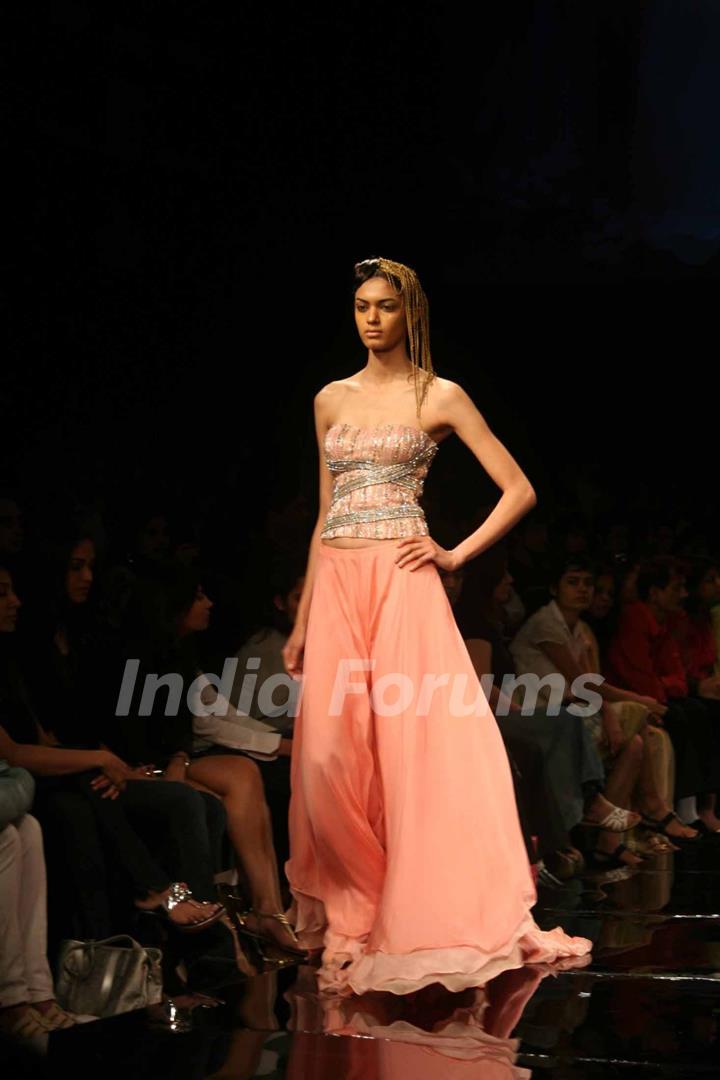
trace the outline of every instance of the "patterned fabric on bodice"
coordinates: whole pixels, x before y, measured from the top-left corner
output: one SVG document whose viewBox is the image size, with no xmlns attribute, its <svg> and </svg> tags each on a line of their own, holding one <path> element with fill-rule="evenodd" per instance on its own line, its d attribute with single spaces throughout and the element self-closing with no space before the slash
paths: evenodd
<svg viewBox="0 0 720 1080">
<path fill-rule="evenodd" d="M 361 427 L 340 423 L 329 427 L 325 437 L 325 454 L 327 466 L 335 476 L 331 502 L 321 535 L 323 539 L 339 537 L 392 538 L 429 534 L 424 512 L 418 503 L 431 462 L 439 446 L 424 430 L 403 424 L 389 424 Z"/>
</svg>

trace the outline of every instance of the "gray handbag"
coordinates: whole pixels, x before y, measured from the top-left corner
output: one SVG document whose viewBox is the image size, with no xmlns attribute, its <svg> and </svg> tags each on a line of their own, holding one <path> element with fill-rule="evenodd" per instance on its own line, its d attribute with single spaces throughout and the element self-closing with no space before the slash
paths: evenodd
<svg viewBox="0 0 720 1080">
<path fill-rule="evenodd" d="M 35 782 L 33 777 L 25 768 L 9 765 L 3 758 L 0 762 L 0 829 L 4 828 L 30 810 L 33 800 L 35 789 Z"/>
<path fill-rule="evenodd" d="M 162 951 L 156 948 L 143 946 L 130 936 L 120 935 L 108 939 L 87 941 L 67 940 L 61 943 L 55 984 L 57 1001 L 70 1012 L 109 1017 L 158 1003 L 162 1000 Z"/>
</svg>

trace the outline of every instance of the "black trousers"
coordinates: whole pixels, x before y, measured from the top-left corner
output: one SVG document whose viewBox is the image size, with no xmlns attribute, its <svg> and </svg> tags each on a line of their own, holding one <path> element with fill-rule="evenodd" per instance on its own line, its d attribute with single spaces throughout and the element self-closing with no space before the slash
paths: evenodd
<svg viewBox="0 0 720 1080">
<path fill-rule="evenodd" d="M 214 899 L 213 877 L 225 827 L 225 811 L 220 801 L 185 784 L 157 780 L 131 781 L 116 800 L 102 799 L 89 785 L 96 772 L 71 776 L 38 778 L 34 810 L 43 827 L 48 873 L 50 937 L 104 938 L 123 929 L 122 914 L 131 898 L 166 888 L 173 881 L 185 881 L 198 899 Z"/>
<path fill-rule="evenodd" d="M 543 751 L 532 739 L 515 732 L 507 732 L 498 724 L 509 756 L 519 817 L 528 855 L 531 862 L 569 845 L 570 841 L 548 778 Z M 537 839 L 537 853 L 534 849 L 532 837 Z"/>
<path fill-rule="evenodd" d="M 676 798 L 716 792 L 720 790 L 720 701 L 688 697 L 671 701 L 662 722 L 673 743 L 676 762 L 675 790 Z"/>
</svg>

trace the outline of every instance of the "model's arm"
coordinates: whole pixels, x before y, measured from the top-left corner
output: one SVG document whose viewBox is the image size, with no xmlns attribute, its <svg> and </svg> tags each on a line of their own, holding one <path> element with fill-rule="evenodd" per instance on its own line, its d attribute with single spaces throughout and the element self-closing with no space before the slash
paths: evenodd
<svg viewBox="0 0 720 1080">
<path fill-rule="evenodd" d="M 331 385 L 319 391 L 314 400 L 314 413 L 319 462 L 319 508 L 317 521 L 311 539 L 303 589 L 293 629 L 283 649 L 283 657 L 289 674 L 294 676 L 301 674 L 301 656 L 312 595 L 315 570 L 317 549 L 320 543 L 320 536 L 330 503 L 333 484 L 333 477 L 325 462 L 324 439 L 330 425 L 329 410 L 329 401 L 332 395 Z"/>
<path fill-rule="evenodd" d="M 489 548 L 512 529 L 514 525 L 536 505 L 537 499 L 533 487 L 510 453 L 491 431 L 483 417 L 468 394 L 458 384 L 450 382 L 442 403 L 443 418 L 474 454 L 487 473 L 503 492 L 495 508 L 481 526 L 452 550 L 458 568 Z"/>
</svg>

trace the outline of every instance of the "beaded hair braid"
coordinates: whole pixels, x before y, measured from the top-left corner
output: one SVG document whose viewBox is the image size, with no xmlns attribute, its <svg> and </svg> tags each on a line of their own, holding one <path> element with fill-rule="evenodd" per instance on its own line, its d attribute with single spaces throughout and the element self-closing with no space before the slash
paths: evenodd
<svg viewBox="0 0 720 1080">
<path fill-rule="evenodd" d="M 404 300 L 409 347 L 416 395 L 417 415 L 419 419 L 421 406 L 430 384 L 435 377 L 430 350 L 429 325 L 429 308 L 426 295 L 414 270 L 404 264 L 383 258 L 368 261 L 368 263 L 376 262 L 380 271 L 396 291 L 398 283 Z M 419 373 L 426 375 L 421 388 Z"/>
</svg>

